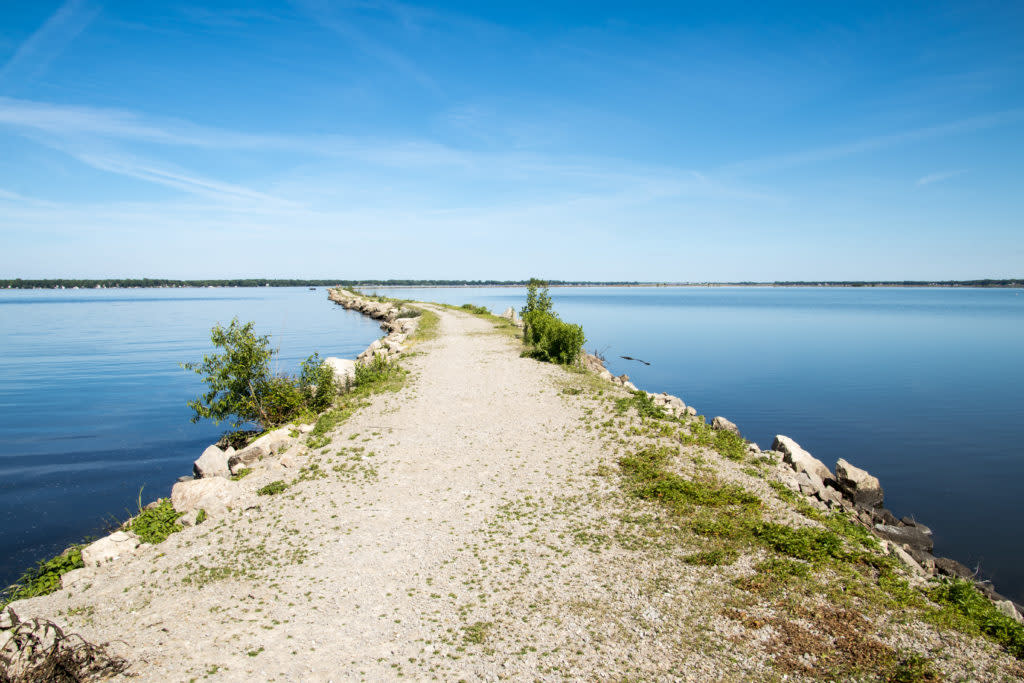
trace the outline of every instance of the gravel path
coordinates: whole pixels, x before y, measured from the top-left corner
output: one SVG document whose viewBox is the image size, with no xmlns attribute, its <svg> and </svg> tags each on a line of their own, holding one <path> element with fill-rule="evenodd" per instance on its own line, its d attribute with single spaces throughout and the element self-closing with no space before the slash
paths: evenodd
<svg viewBox="0 0 1024 683">
<path fill-rule="evenodd" d="M 108 641 L 133 664 L 129 672 L 138 681 L 263 681 L 578 679 L 746 680 L 776 678 L 762 642 L 772 639 L 769 631 L 751 631 L 723 612 L 738 591 L 730 582 L 749 571 L 755 558 L 745 557 L 729 567 L 692 567 L 681 560 L 696 548 L 665 542 L 665 530 L 651 531 L 651 512 L 620 492 L 615 463 L 626 442 L 601 424 L 608 399 L 625 391 L 519 356 L 519 344 L 480 318 L 436 308 L 441 320 L 437 339 L 417 345 L 401 363 L 412 373 L 400 392 L 379 395 L 336 430 L 328 447 L 300 455 L 301 470 L 267 467 L 242 480 L 253 490 L 277 478 L 295 482 L 284 495 L 252 497 L 244 508 L 172 535 L 166 542 L 98 571 L 91 584 L 27 602 L 35 615 L 54 617 L 96 642 Z M 974 646 L 975 665 L 982 669 L 999 656 L 991 647 Z M 913 639 L 921 648 L 943 642 L 923 631 Z M 743 476 L 724 462 L 721 476 Z"/>
</svg>

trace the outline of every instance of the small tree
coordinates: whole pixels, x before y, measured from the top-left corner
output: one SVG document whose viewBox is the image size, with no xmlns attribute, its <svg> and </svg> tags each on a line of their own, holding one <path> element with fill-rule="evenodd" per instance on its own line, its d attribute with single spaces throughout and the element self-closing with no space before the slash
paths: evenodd
<svg viewBox="0 0 1024 683">
<path fill-rule="evenodd" d="M 552 303 L 547 282 L 536 278 L 531 278 L 527 285 L 527 299 L 526 304 L 521 311 L 521 316 L 525 319 L 527 314 L 534 311 L 544 313 L 548 313 L 552 312 Z"/>
<path fill-rule="evenodd" d="M 273 355 L 268 335 L 257 335 L 253 333 L 254 322 L 242 324 L 235 317 L 227 328 L 217 324 L 211 329 L 211 341 L 216 348 L 223 349 L 222 353 L 205 355 L 201 363 L 182 363 L 181 367 L 199 374 L 209 391 L 186 404 L 193 410 L 192 423 L 204 418 L 211 419 L 216 425 L 232 417 L 231 426 L 236 428 L 250 422 L 264 422 L 268 419 L 261 400 L 266 394 L 271 378 L 269 363 Z"/>
</svg>

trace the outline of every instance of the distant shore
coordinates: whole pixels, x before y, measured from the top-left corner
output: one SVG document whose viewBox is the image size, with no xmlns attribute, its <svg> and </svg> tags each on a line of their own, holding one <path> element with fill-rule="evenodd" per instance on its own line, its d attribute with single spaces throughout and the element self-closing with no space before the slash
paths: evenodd
<svg viewBox="0 0 1024 683">
<path fill-rule="evenodd" d="M 133 279 L 87 279 L 63 278 L 59 279 L 0 279 L 0 289 L 126 289 L 149 288 L 215 288 L 260 287 L 318 287 L 341 286 L 345 287 L 436 288 L 525 287 L 528 281 L 470 280 L 339 280 L 247 279 L 205 280 Z M 595 281 L 571 281 L 551 280 L 547 283 L 552 287 L 687 287 L 693 288 L 728 287 L 776 287 L 861 288 L 866 287 L 889 288 L 1024 288 L 1024 278 L 1006 279 L 955 280 L 943 281 L 861 281 L 681 282 Z"/>
</svg>

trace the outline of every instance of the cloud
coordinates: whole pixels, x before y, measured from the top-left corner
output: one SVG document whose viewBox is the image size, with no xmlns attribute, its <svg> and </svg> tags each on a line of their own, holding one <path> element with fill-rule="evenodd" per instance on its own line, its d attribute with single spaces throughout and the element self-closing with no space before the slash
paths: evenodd
<svg viewBox="0 0 1024 683">
<path fill-rule="evenodd" d="M 929 174 L 924 176 L 917 180 L 916 185 L 918 187 L 923 187 L 938 182 L 944 181 L 960 175 L 966 172 L 966 169 L 961 169 L 959 170 L 948 171 Z"/>
<path fill-rule="evenodd" d="M 62 6 L 34 33 L 20 45 L 14 54 L 0 70 L 0 83 L 21 73 L 33 79 L 43 73 L 47 67 L 92 21 L 100 13 L 100 8 L 90 6 L 89 0 L 66 0 Z"/>
<path fill-rule="evenodd" d="M 743 175 L 763 173 L 839 159 L 876 150 L 919 141 L 1003 125 L 1024 119 L 1024 108 L 976 116 L 958 121 L 890 134 L 865 138 L 851 142 L 814 148 L 794 153 L 748 160 L 730 164 L 721 169 L 723 173 L 731 175 Z"/>
</svg>

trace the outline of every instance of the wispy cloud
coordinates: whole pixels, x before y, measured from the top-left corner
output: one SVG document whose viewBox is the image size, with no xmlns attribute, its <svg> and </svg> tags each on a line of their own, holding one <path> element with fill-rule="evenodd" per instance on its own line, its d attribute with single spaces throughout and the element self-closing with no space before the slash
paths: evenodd
<svg viewBox="0 0 1024 683">
<path fill-rule="evenodd" d="M 95 6 L 88 0 L 67 0 L 61 6 L 39 29 L 23 42 L 13 55 L 0 70 L 0 84 L 15 75 L 22 74 L 30 78 L 38 76 L 43 73 L 51 61 L 61 54 L 68 45 L 87 27 L 100 11 L 100 6 Z"/>
<path fill-rule="evenodd" d="M 1024 109 L 1016 109 L 977 116 L 953 122 L 890 134 L 869 137 L 850 142 L 814 148 L 794 153 L 748 160 L 727 165 L 720 170 L 727 175 L 751 175 L 840 159 L 877 150 L 924 140 L 989 128 L 1016 122 L 1024 119 Z"/>
<path fill-rule="evenodd" d="M 966 169 L 959 169 L 950 171 L 940 172 L 929 174 L 922 177 L 917 180 L 916 185 L 918 187 L 923 187 L 935 183 L 944 181 L 960 175 L 966 172 Z"/>
</svg>

